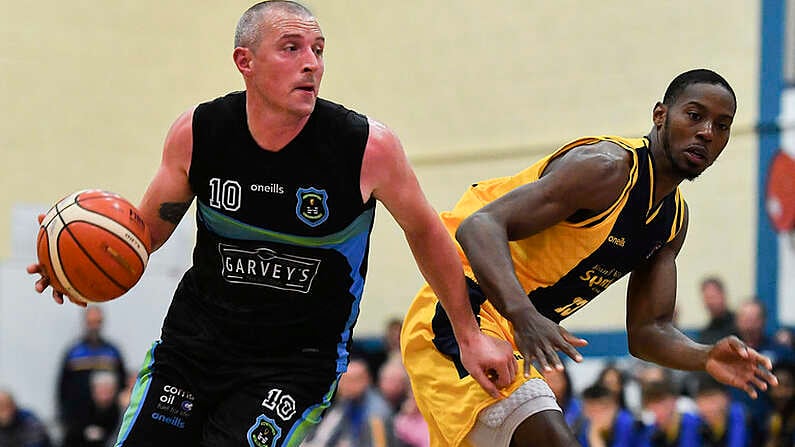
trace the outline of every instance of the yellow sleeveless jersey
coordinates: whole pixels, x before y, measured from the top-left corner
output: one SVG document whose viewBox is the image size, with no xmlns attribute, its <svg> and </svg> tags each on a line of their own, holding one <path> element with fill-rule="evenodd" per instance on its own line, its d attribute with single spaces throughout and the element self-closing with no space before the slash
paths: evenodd
<svg viewBox="0 0 795 447">
<path fill-rule="evenodd" d="M 580 138 L 566 145 L 514 176 L 497 178 L 476 183 L 462 197 L 452 211 L 441 213 L 441 217 L 451 236 L 466 217 L 515 188 L 537 180 L 551 160 L 576 147 L 585 147 L 601 141 L 609 141 L 626 149 L 632 156 L 631 172 L 620 197 L 605 211 L 582 219 L 564 221 L 527 238 L 509 243 L 516 274 L 536 309 L 549 319 L 558 322 L 577 311 L 604 290 L 675 237 L 681 228 L 687 208 L 678 189 L 667 196 L 656 207 L 653 202 L 654 181 L 653 158 L 646 138 L 632 139 L 610 136 Z M 426 284 L 416 296 L 405 317 L 401 339 L 403 357 L 418 405 L 429 424 L 432 447 L 465 445 L 464 438 L 475 422 L 478 412 L 495 401 L 468 374 L 460 362 L 458 347 L 449 320 L 430 287 Z M 463 262 L 473 309 L 483 332 L 511 342 L 522 369 L 523 360 L 516 348 L 510 322 L 500 315 L 480 289 L 460 245 L 458 251 Z M 511 393 L 526 380 L 520 373 L 504 392 Z M 530 377 L 542 377 L 535 368 Z"/>
</svg>

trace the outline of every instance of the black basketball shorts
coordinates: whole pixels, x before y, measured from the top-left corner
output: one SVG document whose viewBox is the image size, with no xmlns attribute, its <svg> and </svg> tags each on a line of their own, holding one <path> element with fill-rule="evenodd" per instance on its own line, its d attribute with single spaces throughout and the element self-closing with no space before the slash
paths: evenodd
<svg viewBox="0 0 795 447">
<path fill-rule="evenodd" d="M 276 382 L 265 379 L 237 380 L 228 389 L 216 383 L 205 387 L 203 375 L 190 368 L 175 367 L 174 362 L 158 359 L 157 352 L 160 343 L 156 342 L 148 353 L 131 395 L 130 404 L 124 415 L 116 446 L 131 447 L 179 446 L 230 447 L 276 447 L 297 446 L 319 422 L 324 411 L 329 407 L 338 381 L 314 381 Z"/>
</svg>

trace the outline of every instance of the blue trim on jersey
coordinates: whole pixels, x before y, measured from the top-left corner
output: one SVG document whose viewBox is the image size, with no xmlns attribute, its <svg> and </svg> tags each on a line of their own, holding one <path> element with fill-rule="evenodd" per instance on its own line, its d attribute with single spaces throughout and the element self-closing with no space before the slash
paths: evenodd
<svg viewBox="0 0 795 447">
<path fill-rule="evenodd" d="M 349 354 L 347 346 L 351 338 L 353 326 L 358 318 L 363 291 L 365 278 L 360 274 L 360 270 L 369 242 L 370 231 L 360 234 L 353 238 L 347 243 L 341 246 L 335 248 L 339 251 L 347 258 L 351 268 L 350 274 L 353 281 L 350 290 L 351 295 L 354 296 L 350 314 L 341 337 L 341 341 L 338 345 L 337 373 L 343 373 L 347 368 L 348 358 Z"/>
<path fill-rule="evenodd" d="M 138 390 L 141 385 L 142 381 L 146 380 L 145 387 L 138 400 L 138 404 L 134 413 L 128 418 L 129 407 L 125 412 L 122 423 L 122 428 L 126 428 L 124 432 L 119 434 L 115 445 L 120 446 L 128 437 L 140 414 L 152 383 L 152 376 L 151 378 L 152 367 L 155 361 L 155 350 L 162 341 L 158 340 L 153 343 L 145 358 L 144 366 L 141 368 L 141 372 L 131 392 L 131 398 L 136 399 Z"/>
<path fill-rule="evenodd" d="M 309 247 L 325 248 L 344 243 L 349 239 L 370 229 L 374 218 L 375 208 L 366 210 L 343 230 L 329 235 L 317 237 L 293 235 L 269 230 L 244 223 L 225 215 L 198 201 L 197 211 L 201 220 L 210 231 L 225 238 L 254 241 L 269 241 Z"/>
<path fill-rule="evenodd" d="M 347 366 L 349 353 L 347 347 L 352 335 L 352 329 L 358 317 L 360 304 L 363 292 L 365 279 L 361 274 L 360 270 L 365 259 L 375 215 L 375 207 L 366 210 L 344 229 L 336 233 L 320 237 L 299 236 L 276 232 L 267 230 L 240 222 L 214 210 L 205 204 L 198 202 L 198 212 L 202 220 L 209 230 L 223 237 L 237 239 L 274 242 L 314 248 L 332 249 L 342 254 L 346 258 L 351 269 L 350 274 L 353 282 L 349 291 L 354 299 L 349 317 L 343 331 L 340 335 L 341 340 L 338 346 L 337 373 L 345 372 Z"/>
<path fill-rule="evenodd" d="M 761 52 L 759 72 L 759 98 L 758 149 L 757 210 L 758 214 L 757 221 L 756 286 L 757 295 L 767 308 L 768 314 L 766 330 L 771 333 L 778 327 L 780 320 L 778 309 L 777 281 L 778 277 L 778 241 L 776 233 L 771 226 L 766 210 L 765 201 L 768 170 L 773 156 L 780 146 L 780 130 L 777 123 L 780 113 L 782 91 L 784 87 L 783 68 L 783 48 L 785 37 L 784 25 L 786 21 L 786 3 L 779 0 L 763 0 L 761 4 Z"/>
<path fill-rule="evenodd" d="M 340 378 L 340 374 L 338 374 L 336 379 L 330 386 L 328 391 L 323 397 L 320 403 L 310 406 L 303 412 L 300 420 L 293 425 L 285 437 L 282 443 L 282 447 L 294 447 L 300 444 L 309 433 L 310 430 L 321 422 L 322 416 L 324 411 L 331 406 L 331 401 L 333 397 Z"/>
</svg>

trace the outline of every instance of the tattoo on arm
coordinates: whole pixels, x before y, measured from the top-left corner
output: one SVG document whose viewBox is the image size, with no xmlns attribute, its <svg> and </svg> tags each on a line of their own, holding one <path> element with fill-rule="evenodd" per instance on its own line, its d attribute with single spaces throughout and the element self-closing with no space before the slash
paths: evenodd
<svg viewBox="0 0 795 447">
<path fill-rule="evenodd" d="M 159 217 L 166 221 L 177 225 L 188 209 L 191 202 L 165 202 L 160 205 L 159 212 Z"/>
</svg>

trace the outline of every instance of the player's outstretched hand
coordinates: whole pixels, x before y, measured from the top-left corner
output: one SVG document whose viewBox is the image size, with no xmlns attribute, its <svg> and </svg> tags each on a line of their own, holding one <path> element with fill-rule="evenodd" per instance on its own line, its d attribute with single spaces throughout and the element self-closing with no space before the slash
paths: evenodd
<svg viewBox="0 0 795 447">
<path fill-rule="evenodd" d="M 719 382 L 744 390 L 751 398 L 756 399 L 758 394 L 756 389 L 764 391 L 769 386 L 778 386 L 778 379 L 771 373 L 772 361 L 748 346 L 735 336 L 729 336 L 720 340 L 713 346 L 708 355 L 705 370 Z"/>
<path fill-rule="evenodd" d="M 515 338 L 518 347 L 525 359 L 524 370 L 525 376 L 529 375 L 531 362 L 534 358 L 538 363 L 541 369 L 548 371 L 552 369 L 563 370 L 563 365 L 556 351 L 561 351 L 577 362 L 582 361 L 582 357 L 576 348 L 587 346 L 587 341 L 573 335 L 556 323 L 539 314 L 525 314 L 521 317 L 521 321 L 513 321 Z"/>
<path fill-rule="evenodd" d="M 38 263 L 34 263 L 27 266 L 26 271 L 30 274 L 38 274 L 39 276 L 34 285 L 34 289 L 39 293 L 43 293 L 51 285 L 49 279 L 44 272 L 41 265 Z M 72 298 L 52 288 L 52 295 L 55 302 L 59 304 L 64 304 L 64 295 L 73 303 L 79 306 L 84 307 L 88 306 L 85 302 L 72 299 Z M 43 213 L 38 216 L 38 222 L 40 225 L 45 216 Z"/>
<path fill-rule="evenodd" d="M 518 370 L 518 363 L 514 356 L 512 347 L 508 342 L 480 333 L 467 343 L 459 345 L 462 364 L 474 379 L 494 398 L 500 398 L 499 389 L 506 387 L 511 384 Z"/>
</svg>

